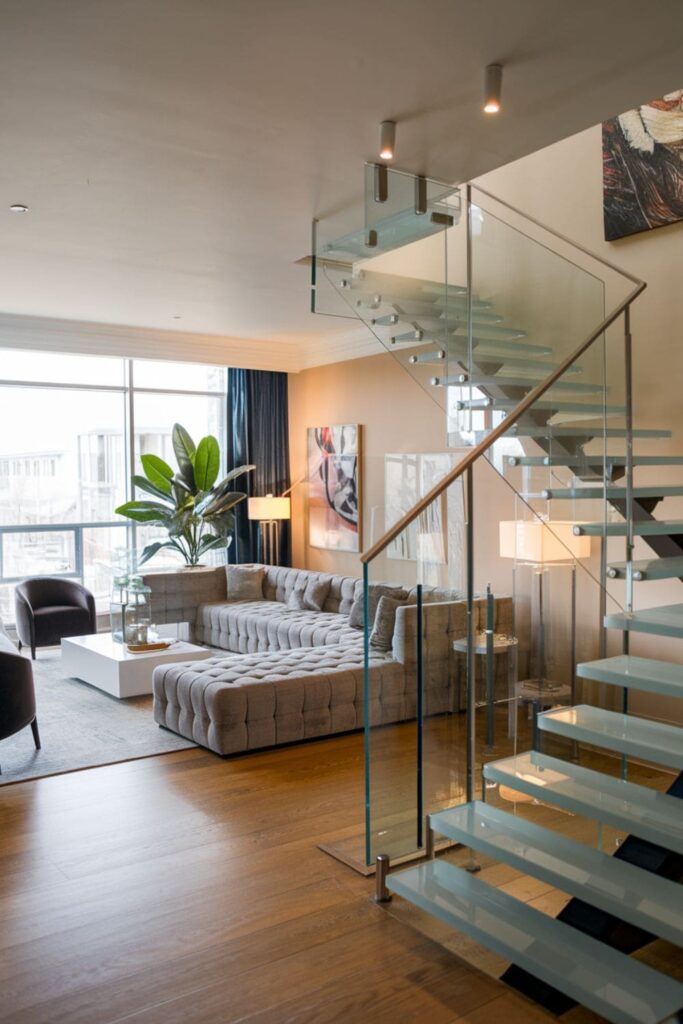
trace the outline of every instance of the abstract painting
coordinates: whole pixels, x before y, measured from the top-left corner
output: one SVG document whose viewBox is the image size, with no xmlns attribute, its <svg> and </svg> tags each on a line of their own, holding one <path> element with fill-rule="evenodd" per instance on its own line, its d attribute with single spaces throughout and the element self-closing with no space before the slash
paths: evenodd
<svg viewBox="0 0 683 1024">
<path fill-rule="evenodd" d="M 309 428 L 307 432 L 308 448 L 309 518 L 309 543 L 312 547 L 351 552 L 360 552 L 360 425 L 338 425 Z"/>
<path fill-rule="evenodd" d="M 679 90 L 603 123 L 603 201 L 605 238 L 609 241 L 683 220 L 683 90 Z"/>
</svg>

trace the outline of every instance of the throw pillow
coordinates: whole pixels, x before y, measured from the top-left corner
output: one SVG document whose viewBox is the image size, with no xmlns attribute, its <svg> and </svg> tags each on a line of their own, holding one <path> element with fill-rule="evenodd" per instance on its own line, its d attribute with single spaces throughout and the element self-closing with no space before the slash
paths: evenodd
<svg viewBox="0 0 683 1024">
<path fill-rule="evenodd" d="M 330 590 L 331 579 L 325 579 L 315 575 L 301 578 L 297 581 L 288 598 L 287 603 L 288 610 L 309 610 L 321 612 Z"/>
<path fill-rule="evenodd" d="M 263 584 L 265 577 L 265 569 L 260 566 L 234 565 L 226 565 L 227 585 L 227 597 L 229 601 L 256 601 L 263 600 Z"/>
<path fill-rule="evenodd" d="M 328 597 L 332 581 L 329 577 L 314 576 L 309 579 L 305 591 L 305 597 L 306 607 L 315 611 L 322 612 L 324 604 Z"/>
<path fill-rule="evenodd" d="M 368 585 L 368 618 L 370 629 L 372 630 L 379 600 L 383 596 L 389 596 L 403 602 L 408 596 L 407 591 L 399 585 L 377 583 Z M 364 596 L 362 591 L 354 600 L 349 615 L 349 625 L 353 628 L 362 630 L 364 626 Z"/>
<path fill-rule="evenodd" d="M 287 600 L 286 606 L 288 610 L 306 610 L 305 594 L 307 583 L 306 578 L 299 578 L 292 589 Z"/>
<path fill-rule="evenodd" d="M 397 609 L 406 604 L 407 598 L 397 599 L 384 595 L 379 598 L 373 628 L 369 640 L 370 647 L 384 651 L 391 651 L 393 639 Z"/>
</svg>

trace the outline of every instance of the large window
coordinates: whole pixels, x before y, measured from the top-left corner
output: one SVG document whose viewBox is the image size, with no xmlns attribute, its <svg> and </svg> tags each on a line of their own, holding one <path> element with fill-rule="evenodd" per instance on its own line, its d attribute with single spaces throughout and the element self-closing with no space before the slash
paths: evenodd
<svg viewBox="0 0 683 1024">
<path fill-rule="evenodd" d="M 5 622 L 14 621 L 14 583 L 29 575 L 61 575 L 79 579 L 94 592 L 100 612 L 107 612 L 113 560 L 118 549 L 144 546 L 156 533 L 153 529 L 134 528 L 115 515 L 113 509 L 131 495 L 131 461 L 138 474 L 140 455 L 152 451 L 172 462 L 171 433 L 173 422 L 180 422 L 197 438 L 209 432 L 218 437 L 224 449 L 226 370 L 204 365 L 3 350 L 0 354 L 0 615 Z"/>
</svg>

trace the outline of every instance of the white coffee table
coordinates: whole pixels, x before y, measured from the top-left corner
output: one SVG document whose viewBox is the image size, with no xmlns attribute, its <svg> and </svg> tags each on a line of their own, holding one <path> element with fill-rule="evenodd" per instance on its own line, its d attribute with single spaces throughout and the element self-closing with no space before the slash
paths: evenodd
<svg viewBox="0 0 683 1024">
<path fill-rule="evenodd" d="M 80 679 L 117 698 L 125 698 L 152 693 L 152 677 L 154 668 L 159 665 L 203 660 L 212 656 L 211 651 L 184 641 L 176 641 L 168 650 L 141 654 L 131 654 L 125 645 L 114 641 L 110 632 L 85 636 L 66 638 L 61 641 L 62 661 L 65 675 Z"/>
</svg>

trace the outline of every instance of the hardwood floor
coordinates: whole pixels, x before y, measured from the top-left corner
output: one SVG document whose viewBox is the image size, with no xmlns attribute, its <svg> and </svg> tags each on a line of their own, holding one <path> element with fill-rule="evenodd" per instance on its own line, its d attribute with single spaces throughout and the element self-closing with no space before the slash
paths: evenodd
<svg viewBox="0 0 683 1024">
<path fill-rule="evenodd" d="M 126 1020 L 138 1024 L 191 1024 L 340 1022 L 534 1024 L 552 1019 L 458 955 L 492 968 L 482 950 L 446 934 L 438 925 L 397 900 L 388 910 L 370 902 L 373 884 L 318 850 L 317 844 L 357 829 L 363 812 L 363 737 L 354 735 L 223 761 L 204 751 L 194 750 L 3 787 L 0 797 L 0 1020 L 12 1024 L 105 1024 Z M 524 898 L 554 904 L 558 897 L 500 866 L 487 868 L 492 881 L 519 889 Z"/>
<path fill-rule="evenodd" d="M 360 736 L 346 737 L 224 761 L 198 749 L 5 787 L 0 792 L 0 1020 L 9 1024 L 112 1024 L 116 1021 L 208 1024 L 247 1020 L 251 1022 L 379 1022 L 542 1021 L 548 1017 L 369 899 L 373 884 L 318 850 L 315 844 L 359 824 L 362 811 L 362 744 Z"/>
</svg>

